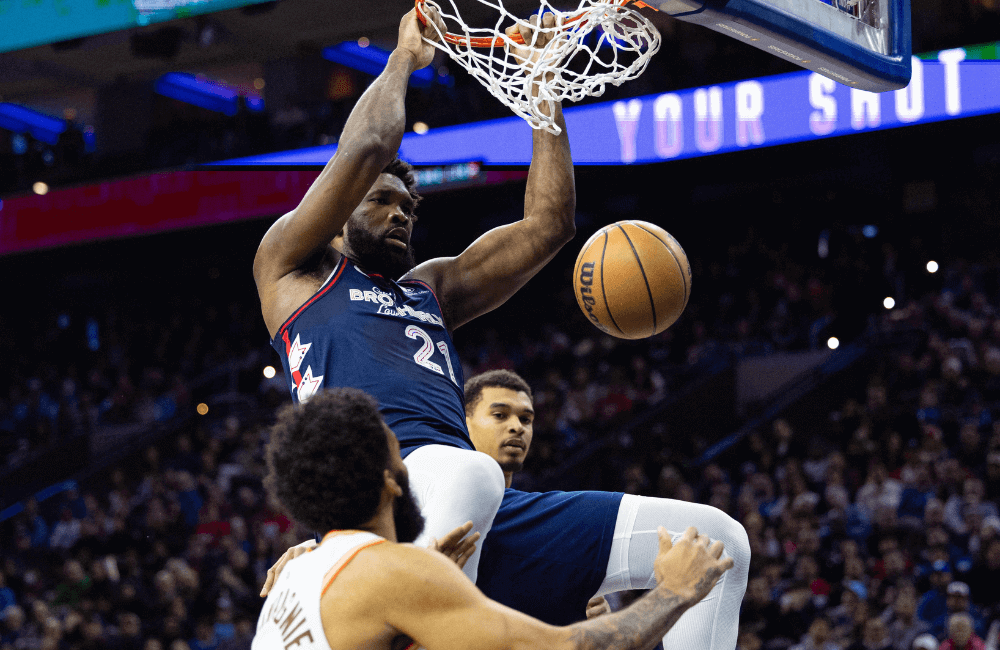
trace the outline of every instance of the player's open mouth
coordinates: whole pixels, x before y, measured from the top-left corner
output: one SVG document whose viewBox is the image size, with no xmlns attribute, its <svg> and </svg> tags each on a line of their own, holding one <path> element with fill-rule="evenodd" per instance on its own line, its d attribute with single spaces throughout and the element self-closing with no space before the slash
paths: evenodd
<svg viewBox="0 0 1000 650">
<path fill-rule="evenodd" d="M 408 239 L 406 235 L 405 230 L 396 228 L 392 230 L 385 236 L 385 240 L 388 242 L 404 249 L 408 248 Z"/>
</svg>

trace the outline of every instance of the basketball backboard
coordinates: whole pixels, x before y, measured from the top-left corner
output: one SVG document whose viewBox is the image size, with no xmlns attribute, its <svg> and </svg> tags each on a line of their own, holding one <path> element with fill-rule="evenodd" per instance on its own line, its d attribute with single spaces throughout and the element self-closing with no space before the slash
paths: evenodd
<svg viewBox="0 0 1000 650">
<path fill-rule="evenodd" d="M 664 0 L 659 6 L 660 11 L 684 21 L 704 26 L 802 66 L 852 88 L 874 92 L 881 92 L 903 88 L 909 83 L 911 70 L 910 9 L 909 0 Z"/>
</svg>

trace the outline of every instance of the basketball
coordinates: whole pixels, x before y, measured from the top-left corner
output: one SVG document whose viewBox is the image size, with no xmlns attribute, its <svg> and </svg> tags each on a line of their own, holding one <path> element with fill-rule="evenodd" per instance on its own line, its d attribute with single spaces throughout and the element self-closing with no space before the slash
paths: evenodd
<svg viewBox="0 0 1000 650">
<path fill-rule="evenodd" d="M 677 320 L 687 305 L 691 286 L 691 271 L 687 256 L 677 241 L 662 228 L 644 221 L 628 220 L 602 227 L 584 244 L 575 265 L 573 279 L 575 296 L 580 307 L 591 322 L 600 330 L 615 337 L 630 339 L 646 338 L 662 332 Z"/>
</svg>

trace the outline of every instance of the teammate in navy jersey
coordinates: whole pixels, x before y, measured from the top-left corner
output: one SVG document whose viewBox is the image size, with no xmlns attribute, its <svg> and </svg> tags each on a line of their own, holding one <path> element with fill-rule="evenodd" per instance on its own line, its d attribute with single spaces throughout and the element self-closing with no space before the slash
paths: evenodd
<svg viewBox="0 0 1000 650">
<path fill-rule="evenodd" d="M 597 491 L 527 493 L 511 488 L 513 475 L 522 468 L 533 438 L 534 409 L 531 388 L 518 374 L 505 370 L 494 370 L 470 378 L 465 387 L 466 422 L 475 447 L 493 457 L 503 470 L 507 490 L 483 548 L 477 586 L 489 597 L 553 625 L 564 625 L 583 619 L 591 597 L 624 590 L 651 588 L 658 526 L 676 533 L 691 524 L 712 539 L 722 541 L 735 566 L 723 576 L 710 593 L 681 618 L 662 640 L 666 650 L 730 650 L 736 646 L 740 606 L 746 588 L 750 555 L 747 536 L 741 525 L 723 512 L 710 506 L 667 499 Z M 590 602 L 591 614 L 602 610 L 597 600 Z"/>
<path fill-rule="evenodd" d="M 449 336 L 453 330 L 502 304 L 543 267 L 574 234 L 575 187 L 567 134 L 559 104 L 548 105 L 562 131 L 558 137 L 540 129 L 533 132 L 533 155 L 527 180 L 523 220 L 486 232 L 457 257 L 432 259 L 415 267 L 410 239 L 417 200 L 408 166 L 394 160 L 405 129 L 404 98 L 410 73 L 431 63 L 436 49 L 423 38 L 437 38 L 435 29 L 422 25 L 412 10 L 401 20 L 398 43 L 384 70 L 357 102 L 344 128 L 335 154 L 295 210 L 279 218 L 264 236 L 255 257 L 254 270 L 264 321 L 285 367 L 293 398 L 302 403 L 321 387 L 350 386 L 368 391 L 378 400 L 387 423 L 397 435 L 426 524 L 420 544 L 443 535 L 469 519 L 484 538 L 503 497 L 503 476 L 492 458 L 475 451 L 465 431 L 460 365 Z M 463 569 L 475 581 L 479 549 Z M 518 54 L 527 60 L 536 55 L 530 47 L 520 47 Z M 429 18 L 445 30 L 437 14 L 429 8 Z M 521 33 L 530 44 L 532 32 L 525 28 Z"/>
</svg>

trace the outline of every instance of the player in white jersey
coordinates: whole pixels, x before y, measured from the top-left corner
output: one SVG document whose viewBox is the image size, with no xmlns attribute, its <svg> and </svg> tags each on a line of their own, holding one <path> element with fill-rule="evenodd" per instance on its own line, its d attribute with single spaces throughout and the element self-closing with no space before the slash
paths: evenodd
<svg viewBox="0 0 1000 650">
<path fill-rule="evenodd" d="M 676 543 L 660 528 L 660 550 L 656 559 L 657 586 L 626 610 L 566 627 L 551 626 L 489 600 L 443 555 L 407 544 L 421 533 L 422 518 L 409 493 L 407 469 L 400 456 L 398 442 L 380 417 L 376 402 L 359 390 L 339 389 L 321 392 L 305 404 L 286 407 L 270 431 L 267 486 L 297 521 L 316 530 L 329 531 L 316 549 L 288 563 L 265 601 L 253 646 L 254 650 L 289 650 L 293 648 L 401 650 L 416 642 L 429 650 L 583 648 L 637 649 L 652 647 L 686 610 L 702 599 L 733 564 L 731 558 L 722 559 L 723 546 L 689 528 Z"/>
</svg>

